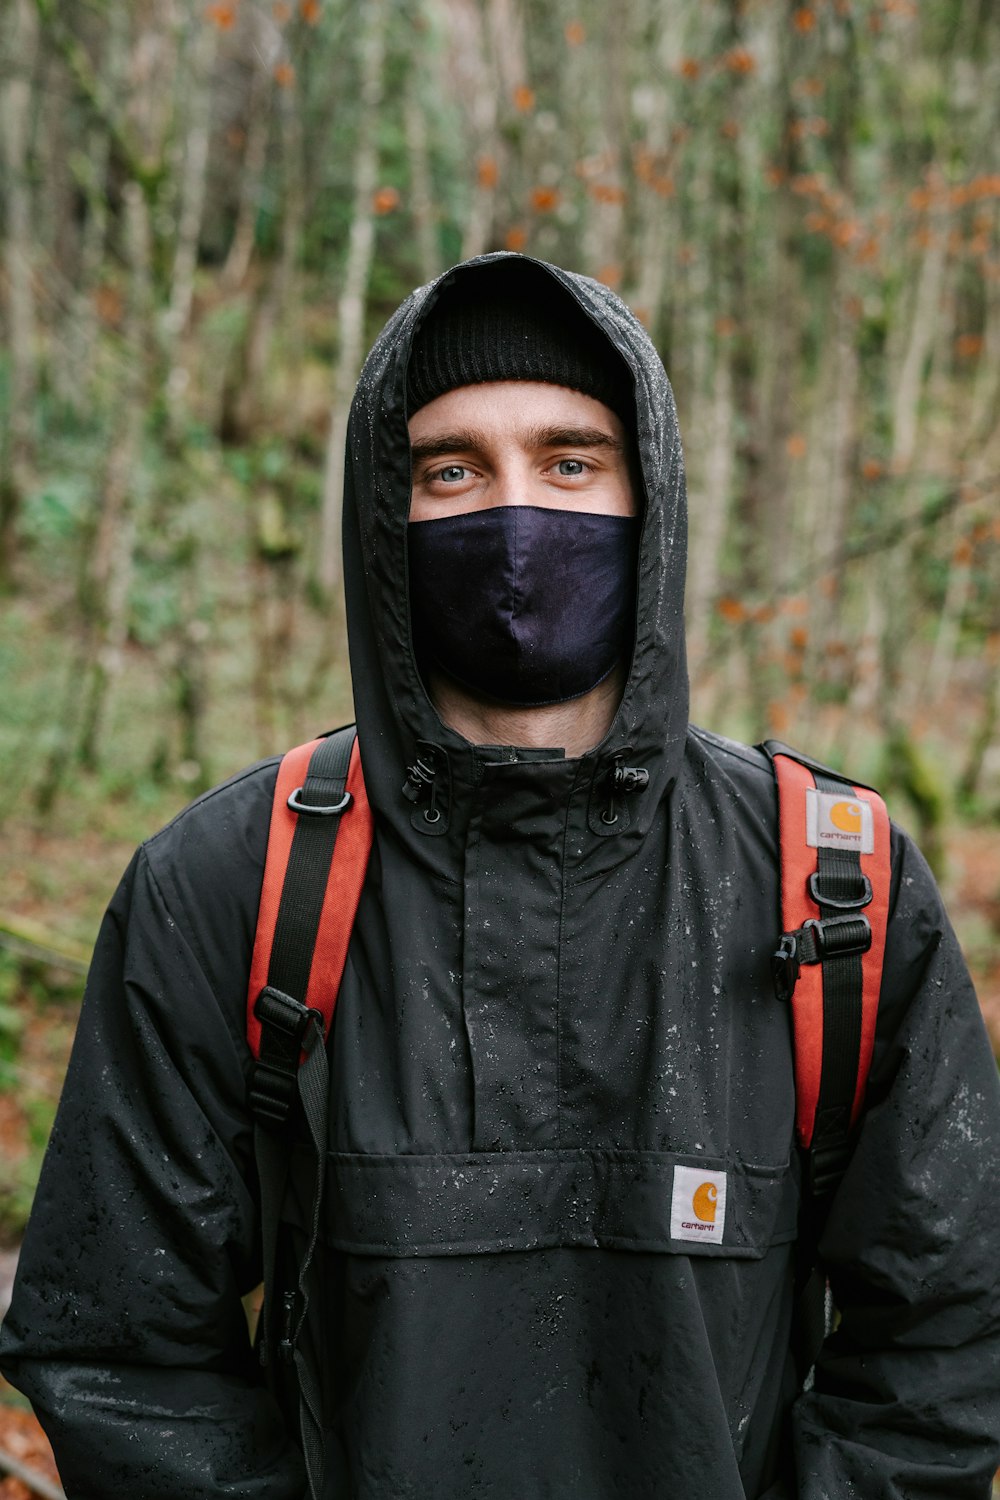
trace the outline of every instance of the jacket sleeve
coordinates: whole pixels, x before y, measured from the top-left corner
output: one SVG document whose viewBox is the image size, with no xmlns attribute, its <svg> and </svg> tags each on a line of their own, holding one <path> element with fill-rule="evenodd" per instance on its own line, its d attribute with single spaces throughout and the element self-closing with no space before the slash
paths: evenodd
<svg viewBox="0 0 1000 1500">
<path fill-rule="evenodd" d="M 877 1043 L 865 1118 L 849 1167 L 831 1206 L 819 1245 L 840 1317 L 817 1362 L 814 1386 L 792 1410 L 799 1500 L 857 1496 L 870 1500 L 950 1499 L 987 1500 L 1000 1455 L 1000 1217 L 996 1208 L 1000 1159 L 1000 1089 L 975 994 L 929 870 L 912 843 L 896 838 L 894 882 L 897 892 L 888 938 Z"/>
<path fill-rule="evenodd" d="M 240 1298 L 260 1281 L 252 1146 L 245 1105 L 246 1048 L 234 1014 L 224 1014 L 191 936 L 191 924 L 168 909 L 147 852 L 140 851 L 112 902 L 99 937 L 64 1091 L 22 1252 L 13 1300 L 0 1343 L 4 1373 L 30 1398 L 47 1432 L 69 1500 L 229 1497 L 298 1500 L 306 1491 L 301 1459 L 260 1379 Z"/>
</svg>

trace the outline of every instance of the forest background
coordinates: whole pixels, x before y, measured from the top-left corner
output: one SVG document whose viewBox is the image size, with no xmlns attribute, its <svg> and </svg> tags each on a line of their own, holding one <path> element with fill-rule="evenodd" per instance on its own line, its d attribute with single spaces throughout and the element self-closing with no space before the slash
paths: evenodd
<svg viewBox="0 0 1000 1500">
<path fill-rule="evenodd" d="M 4 340 L 0 363 L 0 829 L 0 1240 L 16 1241 L 30 1201 L 100 913 L 134 844 L 225 773 L 351 717 L 338 558 L 343 447 L 349 398 L 368 343 L 405 293 L 462 257 L 500 247 L 532 252 L 614 285 L 651 331 L 676 387 L 689 474 L 691 553 L 688 609 L 695 718 L 750 741 L 777 734 L 881 787 L 936 866 L 1000 1048 L 1000 585 L 1000 7 L 983 0 L 633 0 L 618 7 L 578 0 L 9 0 L 0 14 L 0 279 Z"/>
</svg>

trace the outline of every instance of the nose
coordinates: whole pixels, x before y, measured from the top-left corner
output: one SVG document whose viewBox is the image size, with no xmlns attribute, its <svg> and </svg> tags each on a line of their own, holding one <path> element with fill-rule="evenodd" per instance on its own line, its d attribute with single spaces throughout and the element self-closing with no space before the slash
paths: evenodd
<svg viewBox="0 0 1000 1500">
<path fill-rule="evenodd" d="M 498 457 L 494 465 L 491 481 L 486 496 L 486 504 L 491 507 L 508 507 L 529 505 L 536 503 L 532 497 L 531 490 L 532 468 L 525 456 L 515 452 L 508 452 Z"/>
</svg>

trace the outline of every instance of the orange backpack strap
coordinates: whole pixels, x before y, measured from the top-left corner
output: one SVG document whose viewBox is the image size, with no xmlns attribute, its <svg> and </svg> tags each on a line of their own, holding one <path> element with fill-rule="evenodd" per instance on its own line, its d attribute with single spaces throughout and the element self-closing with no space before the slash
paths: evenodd
<svg viewBox="0 0 1000 1500">
<path fill-rule="evenodd" d="M 280 765 L 275 789 L 247 1001 L 247 1037 L 255 1062 L 250 1098 L 257 1116 L 277 1125 L 285 1121 L 294 1095 L 297 1070 L 310 1022 L 321 1023 L 324 1038 L 329 1034 L 372 841 L 372 823 L 354 725 L 288 751 Z"/>
<path fill-rule="evenodd" d="M 851 783 L 773 740 L 762 746 L 774 765 L 778 788 L 783 937 L 772 961 L 776 993 L 792 1010 L 798 1140 L 807 1151 L 809 1186 L 814 1198 L 825 1199 L 834 1192 L 849 1158 L 852 1133 L 862 1111 L 873 1048 L 883 965 L 890 884 L 890 828 L 884 801 L 873 789 Z"/>
<path fill-rule="evenodd" d="M 325 1440 L 318 1374 L 299 1347 L 307 1317 L 312 1283 L 310 1271 L 322 1220 L 328 1124 L 329 1075 L 325 1043 L 331 1025 L 372 843 L 372 818 L 363 778 L 354 725 L 290 751 L 281 762 L 276 783 L 247 1000 L 247 1038 L 254 1058 L 249 1094 L 254 1120 L 254 1146 L 259 1182 L 264 1301 L 258 1326 L 259 1355 L 273 1385 L 278 1365 L 294 1370 L 299 1392 L 299 1424 L 310 1497 L 322 1494 Z M 308 1238 L 293 1285 L 284 1284 L 278 1299 L 277 1250 L 291 1146 L 285 1127 L 297 1098 L 310 1140 L 315 1167 Z"/>
</svg>

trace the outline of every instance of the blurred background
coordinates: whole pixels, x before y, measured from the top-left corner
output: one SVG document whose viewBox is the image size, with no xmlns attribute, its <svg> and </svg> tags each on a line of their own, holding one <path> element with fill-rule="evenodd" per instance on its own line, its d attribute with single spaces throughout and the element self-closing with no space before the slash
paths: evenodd
<svg viewBox="0 0 1000 1500">
<path fill-rule="evenodd" d="M 462 257 L 503 246 L 543 256 L 615 286 L 651 331 L 675 384 L 690 474 L 689 619 L 695 719 L 739 738 L 783 737 L 881 787 L 937 869 L 1000 1047 L 1000 505 L 1000 7 L 986 0 L 545 0 L 6 0 L 0 13 L 0 605 L 0 1244 L 15 1245 L 34 1189 L 99 916 L 133 847 L 202 789 L 242 765 L 352 717 L 337 555 L 344 431 L 353 382 L 370 340 L 405 293 Z"/>
</svg>

